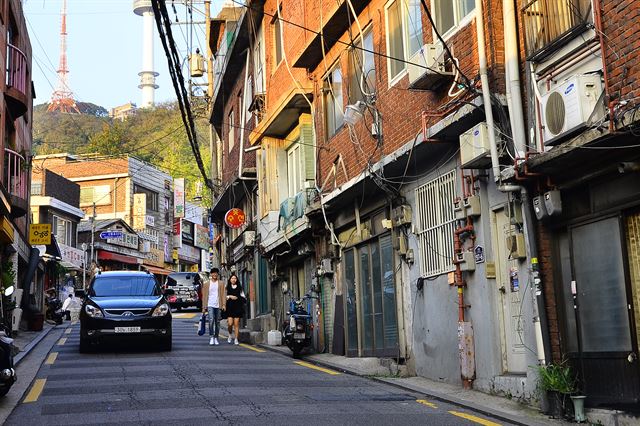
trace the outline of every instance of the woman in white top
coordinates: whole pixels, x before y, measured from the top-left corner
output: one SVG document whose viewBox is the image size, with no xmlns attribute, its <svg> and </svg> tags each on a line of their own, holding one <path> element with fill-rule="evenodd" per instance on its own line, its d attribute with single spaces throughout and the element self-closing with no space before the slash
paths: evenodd
<svg viewBox="0 0 640 426">
<path fill-rule="evenodd" d="M 210 281 L 203 283 L 202 290 L 202 312 L 206 314 L 208 309 L 209 325 L 210 345 L 219 345 L 218 341 L 220 326 L 220 311 L 226 309 L 226 296 L 225 285 L 219 281 L 219 271 L 216 267 L 210 270 Z"/>
</svg>

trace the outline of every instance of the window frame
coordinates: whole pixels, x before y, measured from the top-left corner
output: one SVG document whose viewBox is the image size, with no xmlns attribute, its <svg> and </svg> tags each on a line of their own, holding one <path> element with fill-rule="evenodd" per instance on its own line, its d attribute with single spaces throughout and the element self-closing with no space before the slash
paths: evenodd
<svg viewBox="0 0 640 426">
<path fill-rule="evenodd" d="M 345 107 L 344 98 L 344 77 L 338 60 L 325 74 L 323 78 L 323 110 L 325 119 L 324 120 L 324 129 L 326 133 L 326 138 L 329 139 L 336 135 L 344 126 L 344 111 Z M 335 108 L 338 103 L 335 96 L 336 90 L 334 90 L 333 74 L 336 73 L 340 76 L 340 103 L 339 101 L 340 107 L 341 123 L 338 127 L 336 119 L 337 117 L 336 112 L 338 112 Z M 333 132 L 330 131 L 329 120 L 329 104 L 333 105 L 333 110 L 331 116 L 333 120 Z M 331 102 L 329 101 L 328 97 L 332 97 Z"/>
<path fill-rule="evenodd" d="M 365 96 L 360 89 L 360 81 L 364 73 L 364 80 L 368 81 L 370 72 L 373 71 L 373 81 L 367 83 L 371 83 L 372 87 L 368 87 L 369 90 L 376 94 L 377 72 L 375 61 L 375 57 L 373 52 L 366 52 L 361 49 L 366 49 L 364 40 L 371 36 L 371 43 L 372 51 L 374 50 L 373 31 L 371 24 L 362 31 L 362 37 L 358 36 L 357 40 L 354 41 L 354 47 L 350 49 L 350 53 L 348 57 L 348 68 L 347 72 L 348 82 L 347 99 L 349 104 L 354 104 L 359 100 L 364 100 Z M 355 65 L 355 56 L 357 55 L 363 58 L 366 54 L 371 56 L 372 69 L 366 70 L 359 75 Z M 367 60 L 363 59 L 366 65 Z M 360 94 L 358 97 L 354 93 Z"/>
<path fill-rule="evenodd" d="M 96 185 L 80 186 L 80 206 L 92 206 L 95 202 L 96 206 L 111 205 L 112 194 L 113 190 L 110 184 L 106 184 L 104 185 Z M 108 192 L 107 195 L 104 195 L 96 201 L 94 201 L 96 198 L 95 192 L 97 188 L 108 188 Z M 82 191 L 88 191 L 90 188 L 93 192 L 90 202 L 82 202 Z M 106 201 L 101 201 L 104 199 Z"/>
<path fill-rule="evenodd" d="M 274 45 L 273 46 L 273 57 L 275 60 L 274 66 L 274 70 L 283 62 L 284 56 L 284 48 L 282 20 L 279 16 L 280 15 L 281 17 L 282 11 L 274 13 L 274 18 L 272 22 L 273 28 Z"/>
<path fill-rule="evenodd" d="M 303 151 L 301 147 L 300 141 L 299 139 L 290 145 L 285 151 L 287 162 L 287 183 L 288 197 L 292 197 L 299 193 L 304 187 L 304 180 L 302 166 L 301 162 L 302 160 Z M 295 171 L 295 176 L 291 177 L 292 171 Z"/>
<path fill-rule="evenodd" d="M 232 107 L 228 114 L 228 130 L 227 134 L 228 144 L 228 153 L 232 153 L 231 152 L 235 145 L 235 132 L 234 111 Z"/>
<path fill-rule="evenodd" d="M 57 242 L 64 245 L 69 246 L 73 246 L 73 229 L 71 220 L 64 218 L 64 217 L 53 214 L 52 219 L 53 233 L 56 237 Z M 60 237 L 60 233 L 58 232 L 58 228 L 61 223 L 64 224 L 64 234 L 62 240 Z"/>
<path fill-rule="evenodd" d="M 409 48 L 410 41 L 409 20 L 409 2 L 414 0 L 389 0 L 384 7 L 385 21 L 384 19 L 385 29 L 385 43 L 387 56 L 391 56 L 391 49 L 389 25 L 389 9 L 399 1 L 399 7 L 403 53 L 403 57 L 398 59 L 402 61 L 403 67 L 395 76 L 391 77 L 392 73 L 391 69 L 393 59 L 386 57 L 388 88 L 392 87 L 405 76 L 408 74 L 408 63 L 410 59 L 417 52 L 411 52 Z M 421 28 L 421 35 L 422 39 L 420 43 L 420 48 L 424 43 L 424 35 L 423 28 Z M 422 23 L 422 10 L 420 9 L 420 23 Z"/>
<path fill-rule="evenodd" d="M 146 210 L 154 212 L 159 212 L 159 194 L 156 192 L 140 185 L 134 182 L 134 194 L 146 194 Z"/>
<path fill-rule="evenodd" d="M 460 2 L 465 0 L 455 0 L 453 4 L 454 22 L 453 26 L 445 31 L 440 33 L 445 42 L 460 30 L 466 26 L 474 19 L 476 10 L 475 5 L 468 14 L 460 17 L 460 13 L 461 6 Z M 437 11 L 439 2 L 448 0 L 431 0 L 431 9 L 433 12 L 435 24 L 439 28 L 439 24 L 437 21 Z M 433 40 L 438 40 L 435 29 L 432 29 Z"/>
</svg>

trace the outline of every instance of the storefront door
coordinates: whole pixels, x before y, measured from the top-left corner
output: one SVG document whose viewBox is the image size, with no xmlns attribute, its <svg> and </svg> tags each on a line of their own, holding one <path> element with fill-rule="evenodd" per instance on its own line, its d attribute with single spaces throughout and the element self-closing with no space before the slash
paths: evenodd
<svg viewBox="0 0 640 426">
<path fill-rule="evenodd" d="M 563 283 L 565 300 L 577 293 L 576 307 L 573 313 L 573 303 L 564 303 L 567 322 L 574 324 L 568 327 L 576 330 L 576 341 L 569 345 L 578 350 L 569 354 L 577 371 L 580 371 L 588 405 L 594 406 L 602 405 L 623 407 L 629 404 L 637 404 L 640 400 L 640 379 L 638 375 L 638 351 L 633 320 L 633 305 L 627 271 L 627 251 L 620 218 L 616 216 L 570 227 L 571 272 L 572 281 Z"/>
</svg>

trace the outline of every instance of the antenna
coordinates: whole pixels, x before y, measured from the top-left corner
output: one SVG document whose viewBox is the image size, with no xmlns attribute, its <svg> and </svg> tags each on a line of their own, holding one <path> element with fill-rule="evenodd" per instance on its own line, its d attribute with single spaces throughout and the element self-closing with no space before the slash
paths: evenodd
<svg viewBox="0 0 640 426">
<path fill-rule="evenodd" d="M 59 69 L 57 70 L 58 78 L 58 84 L 56 90 L 52 93 L 51 102 L 48 107 L 49 112 L 57 111 L 65 113 L 80 113 L 68 84 L 67 51 L 66 10 L 66 0 L 63 0 L 61 13 L 60 50 L 60 56 Z"/>
</svg>

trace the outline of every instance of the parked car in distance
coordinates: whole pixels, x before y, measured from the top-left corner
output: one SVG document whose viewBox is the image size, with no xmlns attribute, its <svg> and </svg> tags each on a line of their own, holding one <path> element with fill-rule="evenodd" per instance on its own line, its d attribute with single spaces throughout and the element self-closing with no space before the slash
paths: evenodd
<svg viewBox="0 0 640 426">
<path fill-rule="evenodd" d="M 128 271 L 111 271 L 98 273 L 89 284 L 88 290 L 80 312 L 80 352 L 88 352 L 94 344 L 112 340 L 132 339 L 138 341 L 142 337 L 156 341 L 162 350 L 171 351 L 172 343 L 172 322 L 171 311 L 163 293 L 154 276 L 148 272 Z M 165 291 L 169 296 L 173 291 Z"/>
<path fill-rule="evenodd" d="M 179 310 L 190 307 L 202 308 L 201 297 L 201 287 L 203 282 L 209 279 L 208 274 L 201 272 L 176 272 L 168 275 L 165 285 L 165 289 L 172 289 L 175 294 L 166 297 L 171 307 Z"/>
</svg>

